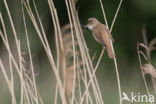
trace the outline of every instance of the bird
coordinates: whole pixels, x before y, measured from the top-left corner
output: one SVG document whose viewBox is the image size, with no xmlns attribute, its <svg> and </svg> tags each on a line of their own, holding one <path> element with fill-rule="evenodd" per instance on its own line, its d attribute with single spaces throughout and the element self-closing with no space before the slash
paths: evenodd
<svg viewBox="0 0 156 104">
<path fill-rule="evenodd" d="M 87 25 L 85 25 L 85 28 L 87 28 L 92 31 L 93 35 L 93 36 L 97 42 L 101 44 L 104 49 L 106 48 L 109 58 L 112 59 L 115 57 L 114 52 L 111 45 L 111 42 L 114 42 L 114 40 L 110 32 L 106 26 L 98 21 L 97 19 L 92 17 L 93 18 L 89 18 L 88 21 Z"/>
</svg>

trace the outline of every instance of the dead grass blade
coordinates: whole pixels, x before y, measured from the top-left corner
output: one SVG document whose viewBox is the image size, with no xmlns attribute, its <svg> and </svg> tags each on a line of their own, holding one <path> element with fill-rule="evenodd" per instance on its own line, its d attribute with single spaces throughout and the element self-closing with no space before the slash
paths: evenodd
<svg viewBox="0 0 156 104">
<path fill-rule="evenodd" d="M 144 64 L 142 68 L 145 74 L 149 74 L 154 77 L 156 78 L 156 69 L 150 64 Z"/>
<path fill-rule="evenodd" d="M 146 88 L 147 93 L 150 97 L 150 93 L 149 88 L 147 84 L 147 82 L 145 78 L 143 69 L 142 68 L 143 64 L 142 66 L 141 56 L 139 52 L 140 52 L 140 48 L 139 50 L 140 44 L 138 44 L 137 47 L 138 56 L 140 67 L 142 73 L 142 77 Z M 142 48 L 143 47 L 145 46 L 141 44 Z M 152 102 L 150 103 L 152 104 Z"/>
</svg>

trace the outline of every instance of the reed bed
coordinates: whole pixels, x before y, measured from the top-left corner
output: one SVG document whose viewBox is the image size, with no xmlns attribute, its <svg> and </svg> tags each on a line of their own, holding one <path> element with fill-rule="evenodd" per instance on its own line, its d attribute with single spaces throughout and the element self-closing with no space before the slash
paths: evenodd
<svg viewBox="0 0 156 104">
<path fill-rule="evenodd" d="M 0 20 L 2 27 L 0 31 L 0 36 L 3 42 L 4 48 L 5 46 L 6 61 L 0 57 L 0 68 L 10 93 L 11 99 L 12 104 L 44 104 L 44 100 L 43 100 L 38 88 L 36 80 L 35 65 L 33 58 L 31 46 L 29 30 L 27 20 L 28 19 L 30 20 L 39 39 L 46 54 L 48 62 L 50 63 L 50 67 L 53 72 L 56 79 L 55 87 L 55 91 L 53 101 L 54 104 L 58 104 L 60 99 L 62 104 L 105 104 L 104 99 L 96 76 L 96 72 L 99 67 L 99 63 L 103 63 L 101 60 L 104 53 L 104 48 L 102 51 L 95 66 L 93 64 L 92 56 L 90 55 L 84 36 L 83 28 L 79 20 L 78 12 L 76 6 L 77 0 L 65 0 L 69 23 L 63 26 L 60 26 L 59 16 L 54 4 L 53 0 L 47 0 L 49 10 L 50 10 L 54 33 L 55 37 L 55 41 L 50 42 L 48 40 L 44 25 L 43 25 L 35 0 L 33 0 L 31 5 L 30 0 L 21 0 L 21 9 L 23 22 L 24 32 L 26 40 L 27 51 L 22 52 L 21 41 L 18 34 L 14 24 L 15 22 L 13 20 L 6 0 L 3 0 L 4 5 L 7 12 L 8 20 L 10 24 L 12 32 L 11 34 L 8 34 L 3 17 L 2 13 L 0 11 Z M 150 53 L 155 49 L 154 45 L 156 42 L 154 38 L 148 45 L 145 41 L 146 45 L 142 44 L 137 45 L 138 56 L 142 73 L 147 92 L 150 96 L 150 92 L 146 80 L 145 75 L 150 74 L 152 79 L 153 87 L 156 94 L 156 89 L 155 82 L 156 72 L 154 68 L 151 63 Z M 121 0 L 120 1 L 115 14 L 110 28 L 109 28 L 107 20 L 104 6 L 101 0 L 99 0 L 99 4 L 101 8 L 107 28 L 112 31 L 119 12 L 121 6 L 123 1 Z M 115 70 L 118 89 L 118 93 L 119 101 L 117 104 L 123 104 L 122 95 L 122 91 L 120 81 L 118 65 L 116 57 L 114 59 L 114 66 Z M 20 101 L 21 102 L 17 101 L 15 89 L 15 79 L 14 73 L 18 74 L 18 79 L 20 83 Z M 141 54 L 148 63 L 142 65 Z M 13 35 L 12 44 L 8 39 L 9 35 Z M 140 51 L 140 47 L 145 48 L 146 54 Z M 55 49 L 56 53 L 52 49 L 50 44 L 55 44 Z M 26 61 L 24 52 L 29 57 Z M 112 43 L 111 43 L 114 54 L 115 54 L 114 48 Z M 143 34 L 145 34 L 144 31 L 143 29 Z"/>
</svg>

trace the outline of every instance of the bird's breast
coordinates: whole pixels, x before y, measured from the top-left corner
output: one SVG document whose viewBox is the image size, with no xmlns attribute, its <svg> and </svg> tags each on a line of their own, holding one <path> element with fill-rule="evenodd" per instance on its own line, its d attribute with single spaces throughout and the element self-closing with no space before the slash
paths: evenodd
<svg viewBox="0 0 156 104">
<path fill-rule="evenodd" d="M 102 40 L 103 42 L 101 35 L 96 33 L 93 33 L 93 36 L 96 41 L 101 44 L 102 44 Z"/>
</svg>

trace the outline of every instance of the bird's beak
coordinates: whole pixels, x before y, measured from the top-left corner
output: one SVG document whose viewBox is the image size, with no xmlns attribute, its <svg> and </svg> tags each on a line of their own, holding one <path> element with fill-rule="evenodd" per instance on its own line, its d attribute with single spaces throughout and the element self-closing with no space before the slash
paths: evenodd
<svg viewBox="0 0 156 104">
<path fill-rule="evenodd" d="M 88 28 L 88 24 L 84 26 L 84 28 Z"/>
</svg>

